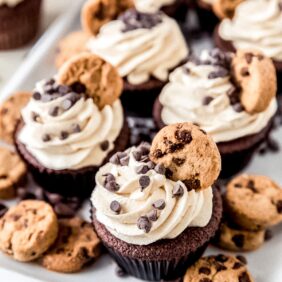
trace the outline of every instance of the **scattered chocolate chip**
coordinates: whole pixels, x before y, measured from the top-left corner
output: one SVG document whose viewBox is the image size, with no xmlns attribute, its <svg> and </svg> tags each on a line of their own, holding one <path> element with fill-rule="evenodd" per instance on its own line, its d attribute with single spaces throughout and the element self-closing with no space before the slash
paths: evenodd
<svg viewBox="0 0 282 282">
<path fill-rule="evenodd" d="M 33 99 L 38 101 L 41 100 L 42 95 L 41 97 L 41 93 L 37 92 L 34 92 L 33 95 Z"/>
<path fill-rule="evenodd" d="M 71 127 L 71 132 L 74 133 L 80 133 L 81 132 L 81 128 L 79 124 L 73 124 Z"/>
<path fill-rule="evenodd" d="M 241 113 L 240 112 L 244 111 L 244 108 L 241 103 L 235 103 L 237 104 L 232 105 L 235 112 Z"/>
<path fill-rule="evenodd" d="M 102 151 L 107 151 L 109 147 L 109 145 L 110 145 L 108 140 L 103 141 L 101 144 L 100 142 L 100 147 Z"/>
<path fill-rule="evenodd" d="M 233 236 L 232 239 L 232 240 L 236 246 L 236 247 L 241 248 L 243 248 L 245 240 L 245 238 L 243 234 L 237 234 Z"/>
<path fill-rule="evenodd" d="M 241 262 L 235 262 L 232 268 L 235 270 L 240 268 L 244 266 Z"/>
<path fill-rule="evenodd" d="M 254 55 L 251 53 L 246 53 L 245 56 L 245 58 L 248 64 L 251 64 L 252 60 Z"/>
<path fill-rule="evenodd" d="M 210 268 L 206 267 L 203 267 L 199 268 L 199 274 L 210 275 L 211 273 L 211 272 Z"/>
<path fill-rule="evenodd" d="M 139 179 L 139 183 L 142 189 L 143 190 L 149 186 L 150 184 L 150 177 L 145 175 L 143 177 L 142 175 Z"/>
<path fill-rule="evenodd" d="M 213 97 L 209 96 L 205 96 L 202 101 L 202 104 L 205 106 L 209 105 L 214 99 Z"/>
<path fill-rule="evenodd" d="M 147 164 L 148 168 L 151 170 L 153 170 L 155 168 L 155 164 L 151 161 L 150 160 Z"/>
<path fill-rule="evenodd" d="M 123 277 L 127 276 L 127 275 L 126 271 L 119 266 L 117 266 L 115 270 L 116 275 L 119 277 Z"/>
<path fill-rule="evenodd" d="M 187 144 L 191 143 L 193 139 L 192 136 L 191 131 L 185 130 L 176 130 L 175 134 L 175 138 L 182 143 Z"/>
<path fill-rule="evenodd" d="M 147 215 L 147 216 L 149 220 L 154 222 L 157 221 L 158 217 L 158 213 L 157 210 L 154 210 L 150 211 Z"/>
<path fill-rule="evenodd" d="M 50 116 L 54 117 L 58 116 L 59 112 L 59 108 L 60 107 L 56 106 L 52 108 L 51 108 L 48 113 L 49 113 Z"/>
<path fill-rule="evenodd" d="M 70 92 L 71 90 L 68 86 L 64 85 L 60 85 L 57 90 L 60 94 L 66 94 Z"/>
<path fill-rule="evenodd" d="M 241 255 L 237 255 L 236 258 L 245 265 L 247 264 L 247 259 L 243 256 Z"/>
<path fill-rule="evenodd" d="M 267 241 L 271 240 L 273 238 L 273 234 L 271 230 L 269 229 L 268 228 L 265 232 L 264 240 Z"/>
<path fill-rule="evenodd" d="M 282 212 L 282 200 L 279 200 L 276 204 L 277 211 L 280 215 Z"/>
<path fill-rule="evenodd" d="M 159 149 L 157 149 L 154 153 L 153 151 L 153 155 L 157 158 L 161 158 L 166 154 L 164 153 Z"/>
<path fill-rule="evenodd" d="M 115 182 L 117 181 L 109 181 L 105 184 L 105 188 L 111 192 L 115 192 L 119 190 L 120 187 L 118 183 Z"/>
<path fill-rule="evenodd" d="M 191 72 L 191 70 L 186 66 L 184 66 L 183 69 L 186 74 L 190 74 Z"/>
<path fill-rule="evenodd" d="M 151 229 L 152 225 L 150 221 L 147 216 L 142 216 L 138 219 L 137 223 L 137 227 L 142 230 L 146 233 L 149 233 Z"/>
<path fill-rule="evenodd" d="M 163 199 L 159 199 L 161 200 L 158 200 L 152 204 L 153 207 L 158 210 L 163 210 L 165 208 L 166 204 L 164 200 Z"/>
<path fill-rule="evenodd" d="M 244 76 L 249 76 L 250 75 L 249 71 L 247 67 L 243 67 L 240 72 L 241 76 L 246 77 Z"/>
<path fill-rule="evenodd" d="M 48 134 L 44 134 L 42 137 L 42 141 L 44 142 L 48 142 L 51 141 L 51 136 Z"/>
<path fill-rule="evenodd" d="M 240 274 L 239 278 L 238 276 L 239 282 L 251 282 L 251 280 L 247 272 L 242 272 L 244 273 Z"/>
<path fill-rule="evenodd" d="M 173 175 L 173 172 L 168 168 L 166 168 L 166 170 L 165 174 L 166 178 L 171 179 Z"/>
<path fill-rule="evenodd" d="M 130 160 L 129 156 L 124 156 L 126 157 L 121 158 L 120 161 L 121 166 L 128 166 L 129 162 L 129 158 Z"/>
<path fill-rule="evenodd" d="M 63 140 L 67 139 L 69 137 L 69 133 L 66 131 L 62 131 L 60 134 L 60 139 Z"/>
<path fill-rule="evenodd" d="M 183 182 L 185 185 L 188 191 L 200 189 L 198 188 L 201 188 L 201 184 L 199 179 L 191 179 L 187 180 L 183 181 Z"/>
<path fill-rule="evenodd" d="M 4 204 L 0 203 L 0 218 L 6 213 L 8 209 Z"/>
<path fill-rule="evenodd" d="M 136 168 L 136 173 L 139 174 L 146 174 L 150 169 L 147 165 L 143 165 Z"/>
<path fill-rule="evenodd" d="M 105 184 L 111 181 L 116 181 L 115 176 L 113 174 L 109 173 L 103 175 L 105 178 L 104 184 Z"/>
<path fill-rule="evenodd" d="M 142 156 L 142 153 L 138 150 L 136 150 L 132 152 L 132 154 L 134 158 L 136 161 L 140 161 Z"/>
<path fill-rule="evenodd" d="M 182 166 L 185 162 L 185 159 L 177 158 L 174 157 L 172 160 L 172 162 L 178 166 L 178 167 Z"/>
<path fill-rule="evenodd" d="M 112 201 L 110 205 L 110 208 L 114 213 L 119 214 L 121 211 L 121 206 L 119 202 L 117 201 Z"/>
<path fill-rule="evenodd" d="M 178 197 L 182 197 L 184 193 L 184 190 L 181 184 L 180 183 L 176 183 L 172 191 L 172 196 L 173 198 Z"/>
<path fill-rule="evenodd" d="M 110 159 L 109 162 L 113 164 L 118 165 L 120 164 L 120 161 L 117 155 L 118 154 L 114 154 Z"/>
<path fill-rule="evenodd" d="M 85 93 L 86 89 L 85 85 L 83 85 L 83 84 L 79 82 L 76 82 L 71 85 L 71 89 L 76 93 L 80 94 Z"/>
<path fill-rule="evenodd" d="M 61 217 L 73 217 L 75 215 L 75 211 L 68 206 L 67 204 L 62 203 L 58 203 L 54 206 L 54 210 L 57 215 Z"/>
<path fill-rule="evenodd" d="M 224 69 L 225 68 L 221 68 L 217 71 L 212 72 L 208 75 L 208 79 L 214 79 L 226 77 L 229 73 L 228 70 Z"/>
<path fill-rule="evenodd" d="M 235 183 L 234 186 L 236 188 L 242 188 L 243 187 L 242 184 L 238 183 Z"/>
<path fill-rule="evenodd" d="M 66 111 L 70 109 L 73 105 L 73 102 L 69 99 L 65 99 L 62 103 L 62 108 Z"/>
<path fill-rule="evenodd" d="M 215 265 L 217 272 L 219 272 L 227 270 L 227 267 L 222 264 L 218 263 L 215 264 Z"/>
<path fill-rule="evenodd" d="M 220 254 L 215 257 L 216 261 L 223 263 L 227 261 L 228 259 L 228 257 L 222 254 Z"/>
<path fill-rule="evenodd" d="M 260 54 L 256 56 L 258 59 L 260 61 L 264 59 L 264 56 Z"/>
<path fill-rule="evenodd" d="M 166 169 L 163 164 L 157 164 L 154 169 L 158 174 L 165 175 Z"/>
</svg>

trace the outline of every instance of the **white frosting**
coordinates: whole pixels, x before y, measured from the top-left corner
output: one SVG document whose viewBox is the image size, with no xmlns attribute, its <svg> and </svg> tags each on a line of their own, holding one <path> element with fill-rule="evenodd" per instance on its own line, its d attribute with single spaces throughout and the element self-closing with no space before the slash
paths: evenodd
<svg viewBox="0 0 282 282">
<path fill-rule="evenodd" d="M 141 28 L 125 32 L 122 31 L 126 25 L 120 20 L 116 20 L 109 23 L 102 27 L 97 37 L 91 39 L 88 44 L 88 48 L 94 53 L 108 61 L 117 68 L 122 77 L 127 77 L 130 84 L 140 84 L 148 81 L 151 75 L 162 81 L 167 81 L 169 70 L 176 66 L 188 56 L 188 49 L 185 40 L 176 21 L 162 13 L 162 22 L 150 29 Z"/>
<path fill-rule="evenodd" d="M 14 7 L 20 3 L 24 1 L 25 0 L 0 0 L 0 6 L 2 5 L 6 5 L 10 7 Z"/>
<path fill-rule="evenodd" d="M 48 113 L 50 109 L 56 106 L 60 106 L 67 96 L 64 96 L 49 102 L 42 102 L 31 99 L 27 106 L 22 110 L 22 116 L 25 124 L 19 135 L 19 140 L 26 145 L 27 150 L 42 164 L 48 168 L 57 170 L 70 169 L 77 169 L 90 166 L 97 166 L 101 165 L 108 154 L 114 147 L 114 142 L 119 135 L 123 124 L 123 110 L 119 99 L 111 106 L 107 105 L 100 111 L 91 98 L 86 99 L 82 96 L 70 109 L 54 117 Z M 75 124 L 79 124 L 81 132 L 71 134 L 64 141 L 59 138 L 61 132 L 66 131 L 70 132 Z M 106 140 L 109 141 L 109 148 L 104 151 L 101 148 L 101 143 Z M 32 117 L 33 113 L 40 114 L 40 122 L 35 121 Z M 52 137 L 50 141 L 44 142 L 42 138 L 46 133 Z M 42 82 L 37 85 L 37 91 L 40 91 Z"/>
<path fill-rule="evenodd" d="M 162 7 L 167 6 L 172 4 L 177 1 L 175 0 L 134 0 L 134 2 L 136 9 L 142 12 L 151 13 L 153 13 L 159 11 Z"/>
<path fill-rule="evenodd" d="M 168 179 L 163 175 L 157 174 L 154 170 L 150 170 L 147 174 L 151 181 L 149 186 L 141 192 L 139 182 L 140 174 L 136 174 L 136 168 L 143 164 L 136 161 L 132 155 L 133 148 L 129 149 L 130 155 L 129 166 L 120 166 L 109 163 L 100 169 L 96 176 L 96 181 L 97 185 L 93 192 L 91 200 L 96 210 L 96 214 L 97 220 L 103 224 L 114 236 L 130 244 L 147 245 L 162 239 L 171 239 L 175 238 L 179 235 L 188 227 L 205 227 L 209 222 L 212 216 L 213 202 L 212 204 L 213 195 L 211 187 L 202 191 L 197 192 L 193 190 L 188 192 L 184 184 L 179 182 L 183 187 L 184 193 L 182 197 L 173 197 L 172 192 L 175 182 Z M 137 227 L 137 222 L 140 216 L 146 216 L 149 212 L 153 210 L 152 204 L 160 199 L 164 200 L 166 205 L 164 209 L 158 212 L 158 220 L 152 223 L 152 227 L 149 233 L 146 233 Z M 120 185 L 120 189 L 114 193 L 107 190 L 103 186 L 106 173 L 112 173 L 116 178 L 116 182 Z M 120 202 L 122 208 L 121 213 L 117 215 L 110 209 L 110 205 L 113 200 Z"/>
<path fill-rule="evenodd" d="M 251 115 L 244 111 L 240 112 L 236 112 L 231 105 L 227 93 L 232 87 L 231 83 L 228 76 L 222 78 L 208 79 L 208 75 L 216 69 L 211 65 L 196 65 L 190 61 L 186 65 L 190 70 L 188 74 L 183 67 L 178 68 L 170 75 L 169 82 L 164 88 L 159 98 L 163 108 L 161 114 L 161 118 L 165 124 L 171 124 L 181 122 L 190 121 L 196 123 L 213 137 L 215 142 L 225 142 L 260 132 L 266 126 L 277 110 L 277 103 L 275 97 L 271 102 L 265 111 L 257 114 Z M 207 96 L 214 98 L 209 105 L 203 105 L 203 99 Z"/>
<path fill-rule="evenodd" d="M 253 48 L 261 51 L 267 56 L 279 61 L 282 61 L 282 12 L 279 7 L 279 2 L 281 6 L 281 0 L 246 0 L 238 6 L 233 19 L 224 19 L 220 25 L 219 32 L 220 37 L 233 43 L 236 49 L 240 49 Z"/>
</svg>

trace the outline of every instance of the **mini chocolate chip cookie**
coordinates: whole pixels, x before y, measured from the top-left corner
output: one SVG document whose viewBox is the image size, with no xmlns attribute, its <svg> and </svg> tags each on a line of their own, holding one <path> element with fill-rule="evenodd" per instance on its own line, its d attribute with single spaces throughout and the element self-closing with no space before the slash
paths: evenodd
<svg viewBox="0 0 282 282">
<path fill-rule="evenodd" d="M 25 184 L 26 179 L 27 169 L 24 163 L 16 153 L 4 147 L 0 147 L 0 199 L 8 199 L 13 198 L 16 194 L 16 188 L 20 186 Z"/>
<path fill-rule="evenodd" d="M 93 54 L 89 53 L 81 53 L 81 54 L 74 56 L 61 67 L 58 73 L 57 80 L 59 84 L 70 86 L 77 84 L 84 85 L 86 94 L 93 99 L 95 103 L 99 108 L 99 109 L 103 109 L 105 105 L 111 105 L 118 99 L 121 94 L 123 86 L 123 82 L 116 69 L 111 65 L 105 61 L 101 58 Z"/>
<path fill-rule="evenodd" d="M 34 260 L 41 256 L 54 242 L 57 237 L 58 231 L 58 223 L 57 218 L 51 206 L 43 201 L 32 200 L 21 201 L 17 206 L 10 208 L 4 216 L 0 220 L 0 249 L 5 253 L 11 256 L 16 260 L 25 262 Z"/>
<path fill-rule="evenodd" d="M 266 176 L 252 175 L 248 175 L 244 174 L 236 177 L 228 184 L 225 199 L 226 210 L 233 222 L 239 226 L 247 230 L 260 230 L 276 224 L 280 223 L 282 219 L 282 191 L 276 183 Z"/>
<path fill-rule="evenodd" d="M 271 101 L 275 96 L 277 92 L 277 82 L 276 71 L 273 63 L 271 59 L 264 56 L 260 53 L 254 50 L 242 51 L 238 50 L 233 58 L 232 63 L 232 72 L 234 76 L 236 83 L 240 86 L 241 90 L 241 103 L 246 111 L 251 114 L 258 113 L 264 111 L 269 105 Z"/>
<path fill-rule="evenodd" d="M 86 44 L 90 37 L 86 32 L 80 31 L 76 31 L 69 34 L 60 41 L 58 45 L 56 58 L 55 59 L 55 64 L 58 69 L 68 60 L 75 55 L 79 54 L 83 52 L 87 52 Z"/>
<path fill-rule="evenodd" d="M 214 2 L 213 0 L 212 6 L 214 13 L 221 19 L 228 18 L 232 18 L 234 15 L 235 10 L 238 5 L 244 1 L 245 0 L 215 0 Z"/>
<path fill-rule="evenodd" d="M 244 230 L 235 226 L 226 223 L 228 222 L 223 222 L 220 227 L 217 235 L 215 241 L 214 239 L 214 244 L 221 248 L 225 249 L 229 251 L 240 252 L 244 252 L 256 250 L 264 244 L 266 236 L 266 230 L 262 230 L 254 231 Z"/>
<path fill-rule="evenodd" d="M 77 272 L 87 263 L 97 258 L 100 254 L 100 242 L 90 223 L 88 223 L 77 217 L 70 219 L 64 219 L 59 221 L 59 235 L 55 243 L 51 249 L 43 256 L 42 261 L 42 265 L 48 269 L 53 271 L 66 273 Z"/>
<path fill-rule="evenodd" d="M 82 9 L 81 16 L 81 23 L 84 30 L 88 33 L 92 35 L 96 35 L 99 31 L 102 26 L 112 20 L 116 19 L 119 14 L 134 6 L 133 4 L 133 0 L 122 0 L 124 1 L 116 0 L 88 0 L 84 5 Z"/>
<path fill-rule="evenodd" d="M 21 117 L 21 110 L 27 103 L 30 99 L 32 94 L 29 92 L 16 92 L 1 105 L 0 106 L 0 139 L 10 144 L 13 144 L 13 136 L 17 125 Z"/>
<path fill-rule="evenodd" d="M 248 270 L 246 266 L 246 259 L 241 256 L 236 257 L 223 255 L 221 254 L 216 256 L 210 256 L 201 258 L 198 262 L 188 269 L 184 277 L 184 282 L 221 282 L 225 281 L 232 282 L 255 282 Z"/>
<path fill-rule="evenodd" d="M 221 169 L 221 158 L 217 146 L 209 135 L 197 126 L 187 122 L 170 125 L 163 128 L 155 137 L 152 143 L 150 153 L 150 157 L 152 161 L 158 164 L 163 164 L 171 173 L 170 177 L 176 181 L 180 180 L 184 182 L 189 190 L 192 189 L 204 189 L 210 187 L 218 177 Z"/>
</svg>

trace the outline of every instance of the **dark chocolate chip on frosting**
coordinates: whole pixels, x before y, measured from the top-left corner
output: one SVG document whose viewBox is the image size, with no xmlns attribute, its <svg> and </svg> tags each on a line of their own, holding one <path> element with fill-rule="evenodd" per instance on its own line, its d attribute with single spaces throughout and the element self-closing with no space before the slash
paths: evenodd
<svg viewBox="0 0 282 282">
<path fill-rule="evenodd" d="M 106 140 L 100 143 L 100 147 L 102 151 L 107 151 L 109 147 L 109 145 L 110 145 L 108 140 Z"/>
<path fill-rule="evenodd" d="M 123 166 L 128 166 L 129 162 L 129 158 L 130 160 L 129 156 L 126 156 L 120 159 L 120 164 Z"/>
<path fill-rule="evenodd" d="M 51 136 L 48 134 L 44 134 L 42 137 L 42 141 L 44 142 L 48 142 L 51 141 Z"/>
<path fill-rule="evenodd" d="M 202 104 L 205 106 L 209 105 L 214 99 L 213 97 L 209 96 L 205 96 L 202 101 Z"/>
<path fill-rule="evenodd" d="M 50 108 L 49 112 L 48 112 L 50 116 L 54 117 L 58 116 L 59 112 L 59 107 L 57 106 Z"/>
<path fill-rule="evenodd" d="M 146 233 L 149 233 L 151 229 L 152 225 L 152 224 L 147 216 L 142 216 L 138 219 L 137 223 L 137 227 L 142 230 Z"/>
<path fill-rule="evenodd" d="M 136 173 L 139 174 L 145 174 L 151 169 L 146 165 L 142 165 L 136 168 Z"/>
<path fill-rule="evenodd" d="M 153 221 L 157 221 L 158 217 L 158 213 L 157 210 L 153 209 L 155 210 L 150 211 L 147 215 L 147 216 L 149 220 L 155 222 Z"/>
<path fill-rule="evenodd" d="M 121 204 L 117 201 L 112 201 L 110 205 L 110 209 L 117 214 L 119 214 L 121 211 Z"/>
<path fill-rule="evenodd" d="M 182 197 L 184 193 L 184 190 L 181 184 L 180 183 L 176 183 L 174 187 L 173 186 L 173 190 L 172 192 L 173 198 L 176 197 Z"/>
<path fill-rule="evenodd" d="M 166 171 L 166 169 L 163 164 L 157 164 L 154 169 L 158 174 L 165 175 Z"/>
<path fill-rule="evenodd" d="M 158 210 L 163 210 L 165 208 L 166 204 L 164 200 L 163 199 L 159 199 L 161 200 L 158 200 L 152 204 L 153 207 Z"/>
<path fill-rule="evenodd" d="M 150 177 L 145 175 L 143 177 L 142 175 L 139 179 L 139 183 L 142 189 L 143 190 L 149 186 L 151 181 L 150 182 Z"/>
<path fill-rule="evenodd" d="M 140 161 L 142 156 L 142 155 L 141 151 L 137 150 L 136 150 L 132 152 L 132 154 L 134 158 L 136 161 Z"/>
<path fill-rule="evenodd" d="M 62 131 L 60 134 L 60 139 L 63 140 L 67 139 L 69 137 L 69 133 L 66 131 Z"/>
<path fill-rule="evenodd" d="M 72 134 L 73 133 L 80 133 L 81 132 L 81 128 L 79 124 L 73 124 L 71 127 Z"/>
<path fill-rule="evenodd" d="M 120 186 L 119 185 L 116 181 L 108 181 L 107 184 L 106 182 L 104 187 L 111 192 L 115 192 L 119 190 Z"/>
<path fill-rule="evenodd" d="M 33 95 L 33 99 L 36 100 L 41 100 L 41 94 L 38 92 L 34 92 Z"/>
<path fill-rule="evenodd" d="M 208 75 L 208 79 L 213 79 L 222 78 L 228 76 L 229 73 L 228 70 L 224 69 L 225 68 L 221 68 L 217 70 L 212 72 Z"/>
</svg>

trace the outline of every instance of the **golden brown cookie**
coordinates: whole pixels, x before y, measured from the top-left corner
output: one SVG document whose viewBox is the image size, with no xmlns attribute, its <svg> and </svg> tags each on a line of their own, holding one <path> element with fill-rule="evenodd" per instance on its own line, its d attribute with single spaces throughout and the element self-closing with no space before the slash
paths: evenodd
<svg viewBox="0 0 282 282">
<path fill-rule="evenodd" d="M 213 256 L 203 257 L 191 267 L 187 271 L 184 277 L 184 282 L 253 282 L 254 280 L 248 270 L 246 264 L 246 259 L 241 256 L 236 257 L 224 255 L 220 254 L 221 255 Z"/>
<path fill-rule="evenodd" d="M 150 157 L 152 161 L 158 164 L 162 164 L 171 171 L 171 178 L 176 181 L 180 180 L 184 182 L 188 189 L 204 189 L 210 187 L 218 177 L 221 169 L 221 158 L 217 146 L 209 135 L 197 126 L 189 122 L 185 123 L 180 123 L 167 126 L 160 130 L 153 140 L 150 152 Z"/>
<path fill-rule="evenodd" d="M 0 139 L 10 144 L 13 144 L 13 137 L 15 129 L 16 126 L 20 119 L 21 115 L 21 109 L 26 105 L 29 100 L 31 96 L 31 92 L 16 92 L 1 105 L 0 106 Z"/>
<path fill-rule="evenodd" d="M 10 150 L 6 148 L 0 147 L 0 199 L 8 199 L 14 197 L 16 194 L 16 188 L 19 186 L 24 184 L 26 179 L 27 170 L 25 165 L 18 155 Z"/>
<path fill-rule="evenodd" d="M 81 23 L 84 31 L 92 35 L 96 35 L 99 31 L 102 26 L 112 20 L 116 19 L 118 15 L 128 9 L 133 7 L 133 0 L 126 0 L 122 1 L 118 0 L 88 0 L 84 5 L 82 9 L 81 16 Z"/>
<path fill-rule="evenodd" d="M 236 83 L 240 86 L 241 90 L 241 103 L 246 111 L 251 114 L 259 113 L 265 110 L 269 105 L 271 101 L 276 94 L 277 90 L 277 84 L 276 71 L 273 63 L 271 59 L 264 56 L 259 52 L 252 50 L 239 50 L 233 58 L 232 63 L 232 70 Z"/>
<path fill-rule="evenodd" d="M 90 223 L 88 223 L 81 219 L 77 217 L 70 219 L 64 219 L 59 221 L 59 235 L 55 243 L 51 249 L 43 256 L 42 261 L 42 265 L 48 269 L 54 271 L 59 272 L 63 272 L 67 273 L 80 271 L 85 264 L 97 258 L 100 254 L 100 242 Z"/>
<path fill-rule="evenodd" d="M 219 247 L 229 251 L 240 252 L 244 252 L 256 250 L 264 244 L 266 235 L 266 230 L 250 231 L 241 229 L 235 226 L 232 226 L 224 222 L 220 226 L 217 237 L 214 243 Z"/>
<path fill-rule="evenodd" d="M 213 10 L 216 15 L 221 19 L 227 18 L 231 18 L 234 16 L 235 10 L 238 5 L 244 1 L 245 0 L 215 0 L 212 5 Z"/>
<path fill-rule="evenodd" d="M 86 44 L 90 37 L 89 34 L 86 33 L 82 31 L 76 31 L 69 34 L 60 41 L 58 45 L 58 52 L 55 59 L 55 64 L 58 69 L 68 60 L 75 55 L 79 54 L 83 52 L 87 52 Z"/>
<path fill-rule="evenodd" d="M 280 223 L 282 219 L 282 191 L 276 183 L 266 176 L 252 175 L 243 174 L 233 179 L 227 186 L 225 201 L 226 210 L 233 222 L 239 226 L 247 230 L 260 230 L 276 224 Z"/>
<path fill-rule="evenodd" d="M 83 85 L 86 89 L 86 94 L 92 98 L 97 106 L 101 109 L 106 105 L 111 105 L 118 99 L 121 94 L 123 86 L 123 82 L 116 69 L 110 64 L 105 61 L 101 58 L 93 54 L 89 53 L 83 53 L 73 57 L 62 66 L 58 73 L 57 80 L 59 84 L 71 86 L 78 83 Z"/>
<path fill-rule="evenodd" d="M 57 237 L 58 231 L 58 223 L 57 218 L 51 206 L 43 201 L 32 200 L 21 201 L 17 206 L 12 207 L 8 211 L 0 220 L 0 249 L 5 253 L 11 256 L 16 260 L 21 261 L 31 261 L 36 259 L 42 255 L 54 242 Z"/>
</svg>

